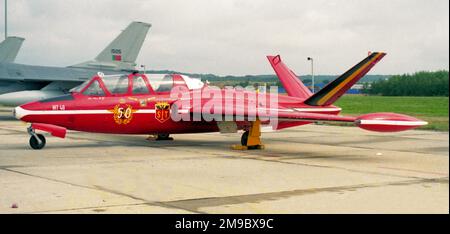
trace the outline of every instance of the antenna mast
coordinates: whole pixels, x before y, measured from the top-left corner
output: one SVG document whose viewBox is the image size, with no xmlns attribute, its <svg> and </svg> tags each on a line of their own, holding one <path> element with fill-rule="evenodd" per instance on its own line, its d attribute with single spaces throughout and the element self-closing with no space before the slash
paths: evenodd
<svg viewBox="0 0 450 234">
<path fill-rule="evenodd" d="M 7 0 L 4 0 L 5 6 L 5 40 L 7 37 Z"/>
</svg>

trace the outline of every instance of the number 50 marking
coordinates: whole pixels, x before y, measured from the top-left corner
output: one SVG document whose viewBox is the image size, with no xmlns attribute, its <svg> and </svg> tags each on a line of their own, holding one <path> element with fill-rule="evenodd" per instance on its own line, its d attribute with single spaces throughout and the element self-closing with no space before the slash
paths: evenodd
<svg viewBox="0 0 450 234">
<path fill-rule="evenodd" d="M 132 109 L 129 107 L 128 106 L 125 110 L 123 107 L 119 107 L 121 108 L 118 108 L 118 117 L 119 119 L 123 117 L 127 118 L 126 119 L 130 118 L 132 113 Z"/>
</svg>

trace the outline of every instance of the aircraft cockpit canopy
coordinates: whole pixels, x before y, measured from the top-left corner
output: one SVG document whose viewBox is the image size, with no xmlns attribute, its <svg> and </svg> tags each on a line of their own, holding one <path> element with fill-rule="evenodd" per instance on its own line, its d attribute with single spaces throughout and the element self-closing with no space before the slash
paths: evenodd
<svg viewBox="0 0 450 234">
<path fill-rule="evenodd" d="M 110 96 L 133 95 L 163 94 L 170 93 L 173 87 L 178 86 L 183 86 L 191 90 L 194 89 L 198 89 L 203 87 L 203 83 L 199 80 L 182 75 L 154 74 L 149 74 L 145 75 L 141 74 L 132 74 L 128 75 L 99 75 L 71 90 L 71 92 L 80 93 L 86 96 Z"/>
</svg>

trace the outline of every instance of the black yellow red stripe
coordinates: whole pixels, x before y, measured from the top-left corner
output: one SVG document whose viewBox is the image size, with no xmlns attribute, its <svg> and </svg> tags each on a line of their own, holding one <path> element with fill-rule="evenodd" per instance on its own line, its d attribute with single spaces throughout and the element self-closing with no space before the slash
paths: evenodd
<svg viewBox="0 0 450 234">
<path fill-rule="evenodd" d="M 366 58 L 343 74 L 330 83 L 318 92 L 306 100 L 305 103 L 309 105 L 317 106 L 330 105 L 335 101 L 344 93 L 355 83 L 365 75 L 382 57 L 384 57 L 385 53 L 374 52 Z"/>
</svg>

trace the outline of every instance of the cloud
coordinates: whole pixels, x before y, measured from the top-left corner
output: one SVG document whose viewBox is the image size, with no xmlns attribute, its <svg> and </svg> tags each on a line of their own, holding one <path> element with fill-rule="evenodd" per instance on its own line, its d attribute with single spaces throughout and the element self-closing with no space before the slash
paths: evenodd
<svg viewBox="0 0 450 234">
<path fill-rule="evenodd" d="M 300 1 L 294 0 L 277 1 L 273 0 L 194 0 L 148 1 L 130 0 L 126 1 L 50 0 L 17 0 L 9 2 L 9 34 L 26 37 L 24 44 L 16 62 L 44 65 L 67 66 L 93 58 L 123 29 L 133 20 L 148 22 L 153 24 L 137 61 L 152 69 L 168 69 L 189 72 L 242 75 L 247 74 L 269 74 L 273 72 L 265 58 L 268 54 L 281 54 L 285 62 L 298 74 L 309 74 L 309 64 L 305 57 L 310 56 L 315 58 L 316 72 L 322 74 L 339 74 L 366 56 L 367 51 L 386 51 L 389 55 L 371 72 L 378 74 L 395 74 L 425 70 L 448 69 L 449 59 L 449 2 L 440 0 L 399 0 L 395 1 L 385 0 L 373 1 L 349 0 L 345 1 L 333 0 Z"/>
</svg>

